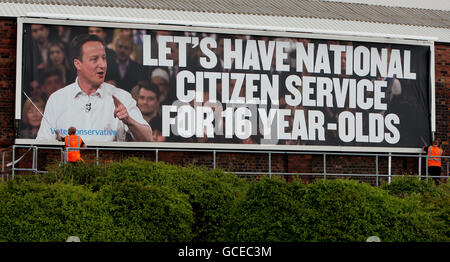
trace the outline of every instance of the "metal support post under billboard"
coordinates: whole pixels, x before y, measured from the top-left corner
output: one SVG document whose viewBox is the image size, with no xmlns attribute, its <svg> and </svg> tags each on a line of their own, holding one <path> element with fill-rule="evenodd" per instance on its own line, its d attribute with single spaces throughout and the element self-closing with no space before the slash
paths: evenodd
<svg viewBox="0 0 450 262">
<path fill-rule="evenodd" d="M 158 151 L 159 153 L 158 149 L 156 149 L 155 154 L 155 162 L 158 162 Z"/>
<path fill-rule="evenodd" d="M 376 185 L 378 188 L 379 184 L 379 179 L 378 174 L 379 176 L 378 165 L 378 153 L 376 156 Z"/>
<path fill-rule="evenodd" d="M 37 174 L 38 172 L 37 162 L 38 156 L 38 149 L 35 145 L 33 148 L 33 153 L 32 168 L 34 173 Z"/>
<path fill-rule="evenodd" d="M 421 177 L 421 158 L 422 154 L 419 154 L 418 161 L 418 178 L 420 181 Z"/>
<path fill-rule="evenodd" d="M 36 148 L 33 146 L 31 146 L 32 150 L 32 158 L 31 171 L 34 172 L 35 168 L 35 152 Z"/>
<path fill-rule="evenodd" d="M 272 176 L 271 172 L 272 174 L 271 159 L 271 153 L 269 150 L 268 155 L 268 162 L 269 174 L 269 178 L 273 177 Z"/>
<path fill-rule="evenodd" d="M 393 153 L 389 152 L 388 161 L 388 184 L 392 183 L 391 182 L 391 168 L 392 154 Z"/>
<path fill-rule="evenodd" d="M 427 153 L 425 164 L 426 162 L 426 167 L 425 174 L 426 180 L 428 183 L 428 157 L 429 157 Z"/>
<path fill-rule="evenodd" d="M 7 151 L 3 151 L 2 154 L 2 181 L 4 181 L 4 170 L 5 172 L 4 164 L 5 152 Z"/>
<path fill-rule="evenodd" d="M 62 149 L 60 152 L 60 159 L 61 159 L 60 163 L 63 163 L 64 159 L 64 152 Z"/>
<path fill-rule="evenodd" d="M 100 164 L 99 163 L 99 150 L 100 149 L 96 148 L 96 165 Z"/>
<path fill-rule="evenodd" d="M 15 165 L 15 145 L 13 145 L 12 150 L 12 178 L 14 181 L 14 177 L 15 173 L 14 175 L 15 169 L 14 171 Z"/>
<path fill-rule="evenodd" d="M 214 150 L 213 153 L 213 169 L 216 169 L 216 150 Z"/>
</svg>

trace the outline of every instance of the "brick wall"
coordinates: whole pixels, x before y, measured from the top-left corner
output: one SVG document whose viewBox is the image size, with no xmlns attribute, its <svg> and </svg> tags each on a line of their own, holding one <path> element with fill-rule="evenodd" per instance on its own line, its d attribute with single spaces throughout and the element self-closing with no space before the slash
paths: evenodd
<svg viewBox="0 0 450 262">
<path fill-rule="evenodd" d="M 436 136 L 442 140 L 443 148 L 448 154 L 450 149 L 449 144 L 448 138 L 450 135 L 450 76 L 449 72 L 450 68 L 450 44 L 444 44 L 440 43 L 435 45 L 435 88 L 436 97 L 435 95 L 436 103 L 435 101 L 436 109 Z"/>
<path fill-rule="evenodd" d="M 4 148 L 13 144 L 15 135 L 14 122 L 16 42 L 16 19 L 0 19 L 0 147 Z M 450 120 L 450 77 L 448 73 L 450 62 L 450 44 L 436 43 L 435 48 L 436 78 L 436 107 L 437 135 L 443 142 L 443 146 L 446 153 L 450 150 L 448 141 Z M 314 154 L 310 155 L 281 153 L 271 155 L 271 162 L 272 172 L 285 173 L 316 173 L 316 176 L 301 177 L 308 182 L 315 178 L 323 178 L 323 156 Z M 216 167 L 231 171 L 250 172 L 263 172 L 268 173 L 269 163 L 267 154 L 259 153 L 254 154 L 240 153 L 216 153 Z M 375 157 L 359 157 L 326 155 L 327 173 L 366 174 L 375 174 Z M 213 167 L 213 154 L 201 152 L 184 152 L 180 151 L 174 152 L 161 151 L 158 155 L 159 161 L 185 166 L 191 164 Z M 100 151 L 100 162 L 119 160 L 131 156 L 141 157 L 152 161 L 156 159 L 155 152 Z M 417 158 L 395 157 L 392 160 L 392 174 L 417 173 L 418 167 Z M 41 170 L 60 159 L 60 153 L 56 151 L 44 150 L 38 150 L 38 169 Z M 380 157 L 378 170 L 379 174 L 388 174 L 388 162 L 387 157 Z M 28 153 L 21 163 L 21 167 L 31 167 L 31 153 Z M 375 184 L 376 177 L 358 176 L 352 178 Z M 95 160 L 96 156 L 95 150 L 83 153 L 85 159 Z M 16 156 L 20 156 L 27 151 L 21 149 L 16 152 Z M 341 176 L 326 175 L 327 179 Z M 424 171 L 425 163 L 423 160 L 422 165 L 422 171 Z M 6 158 L 10 158 L 9 153 Z"/>
<path fill-rule="evenodd" d="M 0 147 L 3 148 L 12 145 L 14 141 L 15 132 L 14 125 L 15 96 L 16 58 L 16 41 L 17 27 L 15 19 L 2 19 L 0 22 Z"/>
<path fill-rule="evenodd" d="M 440 43 L 435 45 L 435 92 L 436 122 L 436 137 L 440 138 L 442 142 L 442 147 L 445 152 L 445 155 L 449 156 L 450 150 L 449 140 L 450 130 L 450 76 L 449 72 L 450 68 L 450 44 L 444 44 Z M 447 172 L 446 167 L 449 160 L 443 159 L 442 167 L 444 175 Z"/>
</svg>

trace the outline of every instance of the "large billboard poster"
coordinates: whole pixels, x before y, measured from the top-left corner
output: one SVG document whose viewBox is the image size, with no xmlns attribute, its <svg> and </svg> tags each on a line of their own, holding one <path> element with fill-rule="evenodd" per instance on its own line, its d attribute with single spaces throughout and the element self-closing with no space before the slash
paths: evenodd
<svg viewBox="0 0 450 262">
<path fill-rule="evenodd" d="M 202 32 L 133 28 L 122 28 L 23 23 L 21 98 L 21 119 L 17 141 L 56 142 L 55 129 L 63 136 L 72 125 L 86 143 L 112 145 L 116 142 L 127 142 L 149 147 L 169 145 L 196 147 L 200 143 L 215 146 L 249 148 L 256 149 L 262 145 L 277 149 L 298 150 L 315 147 L 330 150 L 337 148 L 396 148 L 417 149 L 430 142 L 430 46 L 423 45 L 294 37 Z"/>
</svg>

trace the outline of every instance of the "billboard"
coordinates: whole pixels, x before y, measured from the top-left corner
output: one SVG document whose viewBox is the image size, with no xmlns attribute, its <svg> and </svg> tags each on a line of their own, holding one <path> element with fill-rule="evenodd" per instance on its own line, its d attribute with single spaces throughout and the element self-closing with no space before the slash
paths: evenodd
<svg viewBox="0 0 450 262">
<path fill-rule="evenodd" d="M 70 125 L 76 127 L 78 133 L 87 144 L 153 147 L 245 148 L 250 149 L 267 148 L 285 150 L 377 150 L 382 151 L 399 149 L 413 152 L 431 141 L 430 113 L 430 45 L 422 44 L 375 41 L 311 36 L 259 34 L 250 31 L 235 33 L 207 30 L 156 28 L 142 26 L 125 28 L 108 25 L 99 26 L 34 23 L 23 23 L 20 90 L 21 118 L 16 142 L 56 143 L 55 129 L 64 137 Z"/>
</svg>

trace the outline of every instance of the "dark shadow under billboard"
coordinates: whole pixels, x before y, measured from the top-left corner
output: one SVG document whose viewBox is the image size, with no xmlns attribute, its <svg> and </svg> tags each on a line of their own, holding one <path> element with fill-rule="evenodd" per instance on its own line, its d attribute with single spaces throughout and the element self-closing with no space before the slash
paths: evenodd
<svg viewBox="0 0 450 262">
<path fill-rule="evenodd" d="M 304 146 L 382 148 L 420 148 L 430 143 L 430 107 L 429 103 L 430 83 L 430 47 L 425 45 L 399 44 L 304 38 L 125 28 L 75 26 L 23 23 L 22 114 L 18 138 L 52 143 L 56 141 L 55 129 L 64 137 L 69 127 L 73 126 L 86 143 L 135 142 L 157 143 L 188 144 L 193 148 L 199 143 L 210 144 L 212 149 L 218 144 L 231 146 L 241 144 L 285 146 L 300 149 Z"/>
</svg>

